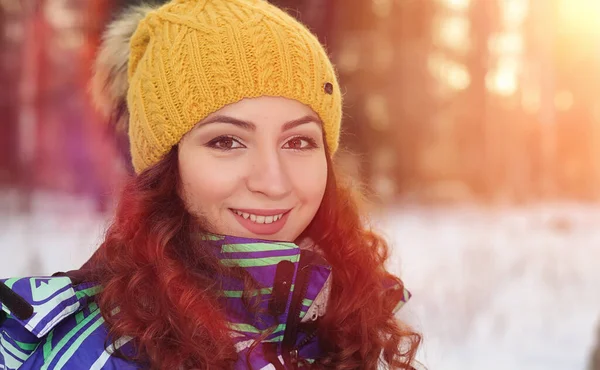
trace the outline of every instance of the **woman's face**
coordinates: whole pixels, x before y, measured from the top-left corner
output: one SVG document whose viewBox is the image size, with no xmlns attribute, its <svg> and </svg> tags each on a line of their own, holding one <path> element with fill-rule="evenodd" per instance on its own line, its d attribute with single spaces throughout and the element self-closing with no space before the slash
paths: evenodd
<svg viewBox="0 0 600 370">
<path fill-rule="evenodd" d="M 190 212 L 208 222 L 211 232 L 228 235 L 282 241 L 295 241 L 310 223 L 320 206 L 326 186 L 327 166 L 321 121 L 312 109 L 297 101 L 279 97 L 259 97 L 240 101 L 225 107 L 204 119 L 183 137 L 179 145 L 179 169 L 182 183 L 181 196 Z"/>
</svg>

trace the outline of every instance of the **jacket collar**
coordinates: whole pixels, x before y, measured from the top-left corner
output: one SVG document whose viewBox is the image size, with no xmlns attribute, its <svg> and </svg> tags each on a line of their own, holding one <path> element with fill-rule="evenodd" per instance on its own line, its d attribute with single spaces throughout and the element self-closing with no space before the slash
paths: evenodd
<svg viewBox="0 0 600 370">
<path fill-rule="evenodd" d="M 284 340 L 297 340 L 288 327 L 292 322 L 295 327 L 305 316 L 330 277 L 331 267 L 309 240 L 301 243 L 302 248 L 293 243 L 262 240 L 227 236 L 209 235 L 204 238 L 214 249 L 217 256 L 223 265 L 242 267 L 253 279 L 257 285 L 258 310 L 247 308 L 242 299 L 244 286 L 241 281 L 228 278 L 222 280 L 222 303 L 228 316 L 240 359 L 239 368 L 246 368 L 242 363 L 248 359 L 254 368 L 262 368 L 271 362 L 264 353 L 270 350 L 277 358 L 284 355 Z M 247 292 L 251 297 L 254 292 Z"/>
<path fill-rule="evenodd" d="M 242 267 L 257 283 L 258 312 L 244 304 L 242 299 L 244 287 L 242 282 L 232 278 L 222 278 L 221 302 L 229 319 L 236 348 L 240 356 L 240 362 L 236 368 L 245 368 L 248 359 L 253 368 L 262 368 L 274 361 L 265 356 L 266 348 L 278 359 L 286 357 L 290 346 L 299 341 L 306 342 L 306 337 L 296 332 L 296 326 L 312 317 L 323 313 L 320 305 L 328 300 L 329 292 L 327 288 L 332 269 L 317 246 L 307 239 L 297 244 L 227 236 L 205 235 L 205 244 L 212 247 L 216 255 L 224 265 Z M 37 277 L 2 280 L 10 288 L 33 306 L 34 314 L 24 321 L 9 315 L 11 334 L 15 339 L 30 343 L 46 335 L 61 322 L 92 303 L 93 297 L 102 290 L 98 284 L 78 281 L 69 276 Z M 397 310 L 410 298 L 410 293 L 403 286 L 393 282 L 384 282 L 388 288 Z M 319 354 L 318 345 L 314 345 L 309 349 L 304 350 L 304 357 L 316 358 Z M 0 310 L 10 314 L 9 310 L 0 303 Z"/>
</svg>

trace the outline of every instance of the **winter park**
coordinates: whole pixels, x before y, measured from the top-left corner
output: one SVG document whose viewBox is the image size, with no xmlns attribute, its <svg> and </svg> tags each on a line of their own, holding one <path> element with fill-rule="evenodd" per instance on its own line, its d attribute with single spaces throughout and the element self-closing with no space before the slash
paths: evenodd
<svg viewBox="0 0 600 370">
<path fill-rule="evenodd" d="M 0 1 L 0 274 L 0 279 L 47 277 L 58 272 L 78 271 L 102 245 L 113 260 L 113 273 L 130 255 L 109 243 L 129 232 L 129 253 L 146 258 L 176 244 L 189 223 L 223 240 L 246 239 L 220 247 L 234 254 L 238 262 L 267 295 L 268 309 L 289 318 L 263 330 L 259 321 L 233 322 L 236 357 L 255 344 L 265 354 L 251 360 L 261 368 L 305 368 L 297 363 L 364 362 L 351 368 L 389 368 L 363 352 L 384 350 L 354 336 L 323 347 L 328 337 L 305 323 L 309 318 L 320 325 L 328 320 L 327 311 L 344 306 L 330 303 L 345 291 L 336 276 L 355 276 L 357 291 L 385 269 L 403 283 L 401 299 L 383 287 L 380 308 L 372 300 L 353 300 L 354 315 L 340 325 L 340 333 L 373 335 L 370 326 L 382 325 L 355 312 L 385 312 L 421 341 L 409 350 L 414 370 L 600 370 L 600 29 L 600 3 L 594 0 L 304 0 L 159 0 L 155 8 L 135 7 L 135 0 L 30 0 L 18 2 Z M 77 369 L 77 354 L 87 351 L 91 330 L 67 344 L 40 334 L 36 340 L 46 341 L 41 356 L 29 333 L 12 335 L 16 318 L 0 291 L 0 369 Z M 288 259 L 300 266 L 309 255 L 315 266 L 328 266 L 332 275 L 302 277 L 300 267 L 288 278 L 276 267 L 266 284 L 252 273 Z M 227 352 L 221 347 L 181 348 L 190 358 L 187 368 L 220 368 L 212 354 Z M 162 367 L 179 363 L 167 340 L 146 354 Z M 150 285 L 158 287 L 176 268 L 166 267 L 168 252 L 147 265 L 157 271 Z M 173 259 L 183 265 L 197 257 L 205 278 L 223 272 L 190 252 Z M 90 369 L 116 369 L 111 347 L 105 347 Z M 174 298 L 183 307 L 202 307 L 203 289 Z M 389 246 L 389 259 L 374 267 L 381 245 L 368 244 L 375 234 Z M 195 336 L 183 326 L 169 340 L 182 344 Z M 94 318 L 79 310 L 71 334 L 84 333 L 82 321 Z M 246 287 L 221 290 L 247 304 Z M 324 240 L 346 240 L 333 246 L 306 245 L 321 233 Z M 276 138 L 263 127 L 288 121 Z M 269 358 L 269 343 L 279 343 L 280 357 Z M 399 311 L 384 311 L 389 300 L 400 300 Z M 362 349 L 344 360 L 340 354 L 355 346 Z M 137 293 L 151 307 L 154 292 Z M 311 358 L 317 340 L 326 351 Z M 28 297 L 34 317 L 42 311 Z M 282 290 L 286 293 L 282 307 L 275 304 Z M 137 261 L 130 267 L 151 274 Z M 364 239 L 348 236 L 358 227 Z M 170 145 L 153 157 L 165 139 Z M 250 251 L 267 257 L 241 257 Z M 196 309 L 195 318 L 211 330 Z M 145 26 L 157 27 L 145 37 Z M 340 257 L 334 246 L 349 252 Z"/>
</svg>

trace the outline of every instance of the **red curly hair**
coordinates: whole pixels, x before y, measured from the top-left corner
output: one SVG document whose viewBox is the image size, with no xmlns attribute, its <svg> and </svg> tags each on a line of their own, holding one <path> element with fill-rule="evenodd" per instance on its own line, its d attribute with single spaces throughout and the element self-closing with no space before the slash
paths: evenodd
<svg viewBox="0 0 600 370">
<path fill-rule="evenodd" d="M 114 221 L 108 230 L 104 241 L 92 260 L 93 268 L 88 276 L 104 286 L 98 302 L 113 338 L 129 336 L 134 338 L 136 356 L 131 359 L 155 369 L 179 369 L 183 368 L 222 369 L 232 368 L 237 358 L 224 314 L 217 302 L 219 285 L 214 276 L 235 273 L 222 266 L 214 255 L 206 251 L 194 234 L 203 231 L 202 225 L 188 212 L 178 194 L 179 179 L 177 149 L 175 146 L 160 163 L 130 179 L 123 190 Z M 382 238 L 365 227 L 351 187 L 339 181 L 328 154 L 329 173 L 324 199 L 315 217 L 305 232 L 322 250 L 333 268 L 332 290 L 327 312 L 320 325 L 318 334 L 321 343 L 326 349 L 324 357 L 314 364 L 314 368 L 349 369 L 377 369 L 382 359 L 390 369 L 409 369 L 421 340 L 420 335 L 395 319 L 392 312 L 394 303 L 386 295 L 382 281 L 396 278 L 385 270 L 384 264 L 388 256 L 388 247 Z"/>
</svg>

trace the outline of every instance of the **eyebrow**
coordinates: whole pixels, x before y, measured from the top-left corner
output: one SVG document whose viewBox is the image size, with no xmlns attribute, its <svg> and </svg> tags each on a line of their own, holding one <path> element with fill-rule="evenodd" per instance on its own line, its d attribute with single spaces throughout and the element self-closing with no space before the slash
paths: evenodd
<svg viewBox="0 0 600 370">
<path fill-rule="evenodd" d="M 237 126 L 244 129 L 251 131 L 256 131 L 256 124 L 249 121 L 240 120 L 229 116 L 223 115 L 217 115 L 203 122 L 198 123 L 195 128 L 201 127 L 207 125 L 215 123 L 225 123 Z M 312 115 L 307 115 L 300 118 L 290 121 L 286 122 L 283 126 L 282 131 L 287 131 L 304 124 L 315 122 L 322 127 L 322 123 L 320 119 Z"/>
</svg>

